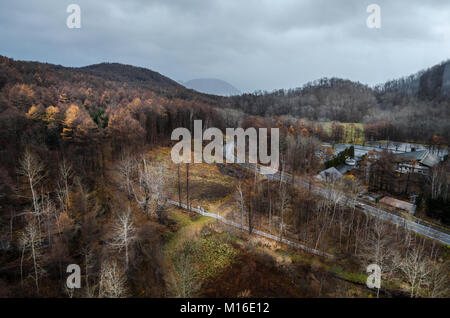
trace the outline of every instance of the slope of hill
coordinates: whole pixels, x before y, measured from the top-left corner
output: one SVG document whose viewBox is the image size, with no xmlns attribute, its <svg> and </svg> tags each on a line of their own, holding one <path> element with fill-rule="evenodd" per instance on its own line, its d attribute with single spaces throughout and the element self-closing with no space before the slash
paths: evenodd
<svg viewBox="0 0 450 318">
<path fill-rule="evenodd" d="M 13 85 L 18 83 L 43 87 L 48 87 L 50 86 L 68 90 L 78 86 L 89 87 L 93 89 L 104 86 L 110 89 L 119 89 L 119 88 L 140 90 L 153 93 L 161 97 L 172 98 L 178 98 L 191 101 L 196 101 L 214 106 L 222 102 L 222 97 L 213 95 L 207 95 L 185 87 L 173 80 L 161 74 L 148 69 L 116 63 L 103 63 L 81 67 L 68 67 L 45 63 L 16 60 L 6 57 L 0 55 L 0 89 L 7 84 Z"/>
<path fill-rule="evenodd" d="M 218 79 L 192 79 L 182 84 L 187 87 L 203 93 L 223 96 L 227 96 L 240 95 L 241 93 L 240 91 L 230 84 L 222 80 Z"/>
<path fill-rule="evenodd" d="M 28 111 L 31 105 L 53 106 L 64 100 L 58 97 L 63 93 L 67 95 L 70 102 L 76 102 L 90 112 L 105 111 L 112 106 L 111 101 L 126 103 L 136 96 L 146 99 L 150 96 L 172 100 L 194 103 L 198 106 L 212 107 L 234 122 L 239 122 L 243 116 L 252 115 L 268 118 L 285 116 L 291 120 L 302 119 L 325 122 L 334 121 L 372 124 L 386 122 L 395 126 L 394 132 L 389 134 L 392 139 L 426 142 L 436 135 L 446 140 L 450 140 L 450 131 L 448 123 L 450 104 L 450 63 L 447 61 L 411 76 L 387 83 L 374 88 L 353 81 L 336 78 L 318 80 L 295 89 L 229 96 L 221 96 L 203 93 L 187 88 L 160 74 L 147 69 L 114 63 L 104 63 L 78 68 L 72 68 L 43 63 L 18 61 L 0 56 L 0 87 L 4 94 L 0 98 L 0 111 L 14 105 L 18 105 L 21 111 Z M 27 92 L 18 84 L 26 84 L 33 92 Z M 91 89 L 93 94 L 88 98 L 83 90 Z M 192 83 L 210 83 L 200 80 Z M 26 92 L 32 95 L 23 97 Z M 222 90 L 214 93 L 226 93 Z M 233 113 L 228 108 L 236 109 Z"/>
<path fill-rule="evenodd" d="M 419 100 L 430 101 L 441 101 L 450 98 L 450 60 L 448 60 L 424 70 L 418 72 L 412 75 L 387 82 L 377 86 L 375 89 L 379 99 L 385 102 L 399 103 L 404 98 L 418 98 Z"/>
<path fill-rule="evenodd" d="M 144 84 L 151 83 L 152 86 L 158 86 L 162 88 L 167 88 L 182 89 L 181 85 L 171 79 L 149 69 L 116 63 L 102 63 L 88 66 L 74 69 L 76 71 L 91 75 L 98 76 L 106 80 L 131 83 L 140 83 Z"/>
<path fill-rule="evenodd" d="M 335 78 L 325 78 L 309 83 L 300 88 L 285 90 L 279 90 L 272 92 L 260 92 L 231 97 L 233 107 L 239 108 L 252 115 L 265 116 L 275 116 L 288 115 L 313 120 L 328 120 L 346 122 L 360 122 L 369 109 L 373 108 L 376 104 L 374 92 L 371 88 L 363 84 L 346 80 Z"/>
</svg>

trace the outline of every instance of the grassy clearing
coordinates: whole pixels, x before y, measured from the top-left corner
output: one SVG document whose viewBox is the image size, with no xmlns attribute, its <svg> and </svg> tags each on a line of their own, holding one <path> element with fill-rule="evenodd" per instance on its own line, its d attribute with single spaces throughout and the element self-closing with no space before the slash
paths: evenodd
<svg viewBox="0 0 450 318">
<path fill-rule="evenodd" d="M 166 262 L 171 264 L 175 256 L 180 250 L 184 242 L 191 242 L 193 250 L 195 269 L 195 278 L 201 282 L 212 279 L 227 270 L 233 263 L 238 251 L 224 239 L 224 235 L 218 233 L 212 230 L 211 224 L 216 221 L 207 217 L 192 215 L 181 211 L 177 209 L 173 209 L 170 214 L 170 218 L 175 221 L 180 230 L 170 235 L 164 247 Z"/>
<path fill-rule="evenodd" d="M 210 218 L 202 216 L 198 216 L 192 217 L 188 214 L 181 211 L 177 209 L 172 209 L 169 213 L 169 217 L 176 222 L 179 228 L 177 232 L 173 233 L 169 236 L 164 248 L 167 256 L 171 257 L 175 253 L 182 243 L 188 240 L 195 240 L 199 235 L 204 226 L 210 223 L 214 222 L 214 220 Z"/>
<path fill-rule="evenodd" d="M 345 143 L 353 143 L 362 145 L 364 140 L 364 125 L 361 123 L 338 123 L 345 127 L 344 133 L 345 137 Z M 330 136 L 331 136 L 331 134 L 332 122 L 321 122 L 322 127 L 325 132 Z M 353 124 L 354 128 L 358 128 L 362 131 L 358 139 L 352 140 L 351 134 L 352 132 L 352 126 Z"/>
<path fill-rule="evenodd" d="M 279 249 L 275 252 L 285 257 L 287 257 L 291 259 L 293 263 L 301 264 L 310 265 L 316 268 L 321 268 L 335 275 L 350 282 L 361 284 L 359 283 L 365 283 L 367 279 L 367 274 L 360 272 L 349 272 L 343 270 L 342 266 L 335 264 L 329 264 L 317 257 L 309 257 L 304 254 L 300 254 L 292 250 L 283 250 Z"/>
<path fill-rule="evenodd" d="M 195 252 L 198 257 L 197 261 L 198 267 L 198 277 L 202 280 L 210 279 L 221 273 L 232 265 L 236 256 L 238 253 L 230 244 L 223 242 L 220 238 L 210 234 L 197 240 L 195 246 Z"/>
<path fill-rule="evenodd" d="M 218 234 L 210 229 L 209 225 L 215 223 L 214 219 L 182 211 L 171 207 L 169 211 L 169 218 L 175 223 L 177 228 L 175 232 L 169 231 L 165 234 L 166 240 L 164 251 L 166 261 L 170 264 L 174 256 L 186 241 L 192 242 L 194 251 L 197 271 L 196 276 L 202 281 L 212 278 L 219 274 L 231 265 L 237 253 L 236 249 Z M 236 180 L 232 177 L 222 174 L 215 164 L 190 164 L 190 180 L 189 184 L 191 204 L 195 206 L 199 205 L 209 210 L 217 210 L 221 212 L 219 206 L 233 193 Z M 177 167 L 170 158 L 170 148 L 162 147 L 148 153 L 152 161 L 165 163 L 169 170 L 173 172 L 174 182 L 170 190 L 173 198 L 177 199 Z M 186 165 L 180 165 L 182 200 L 186 195 Z"/>
<path fill-rule="evenodd" d="M 332 266 L 326 266 L 327 271 L 331 272 L 337 276 L 350 282 L 361 284 L 365 284 L 368 276 L 367 274 L 356 272 L 349 272 L 344 270 L 341 266 L 334 265 Z"/>
<path fill-rule="evenodd" d="M 192 164 L 190 171 L 191 176 L 190 183 L 190 187 L 192 191 L 191 199 L 192 199 L 195 205 L 208 206 L 215 205 L 220 202 L 226 197 L 232 194 L 235 190 L 235 185 L 236 181 L 235 178 L 229 176 L 223 175 L 215 164 Z"/>
<path fill-rule="evenodd" d="M 223 175 L 216 164 L 197 163 L 199 164 L 189 164 L 189 169 L 190 179 L 189 184 L 191 205 L 195 206 L 199 205 L 205 208 L 219 204 L 228 196 L 230 196 L 235 190 L 236 179 L 230 176 Z M 172 185 L 169 191 L 173 199 L 178 200 L 177 179 L 177 165 L 172 162 L 170 153 L 171 149 L 167 147 L 160 147 L 149 152 L 148 156 L 152 161 L 164 163 L 167 167 L 171 174 L 172 181 Z M 182 199 L 186 200 L 186 165 L 182 164 L 180 168 Z"/>
<path fill-rule="evenodd" d="M 316 257 L 309 257 L 305 255 L 296 253 L 295 251 L 287 250 L 277 250 L 276 252 L 285 257 L 289 257 L 294 263 L 301 264 L 308 264 L 315 268 L 321 268 L 326 271 L 346 281 L 357 284 L 365 285 L 367 280 L 368 274 L 362 271 L 355 270 L 351 271 L 345 270 L 351 267 L 347 264 L 329 264 Z M 384 279 L 382 283 L 382 288 L 390 290 L 406 290 L 400 281 L 392 281 Z M 367 297 L 373 297 L 372 293 L 368 290 Z"/>
</svg>

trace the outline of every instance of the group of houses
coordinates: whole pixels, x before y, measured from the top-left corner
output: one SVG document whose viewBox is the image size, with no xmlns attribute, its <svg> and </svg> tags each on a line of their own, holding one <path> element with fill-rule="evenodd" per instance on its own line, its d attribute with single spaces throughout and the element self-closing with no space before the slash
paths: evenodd
<svg viewBox="0 0 450 318">
<path fill-rule="evenodd" d="M 396 165 L 396 172 L 404 174 L 409 173 L 413 173 L 426 176 L 430 174 L 430 169 L 439 164 L 443 157 L 427 149 L 417 150 L 410 146 L 411 152 L 391 151 L 394 153 Z M 354 157 L 345 159 L 345 164 L 341 164 L 336 167 L 331 167 L 320 172 L 316 177 L 320 181 L 328 183 L 334 183 L 340 180 L 346 172 L 356 167 L 359 161 L 365 156 L 370 155 L 376 158 L 379 152 L 387 150 L 368 146 L 349 145 L 344 144 L 336 147 L 334 154 L 337 155 L 346 149 L 350 146 L 354 146 Z M 385 206 L 412 214 L 415 212 L 415 204 L 390 197 L 385 196 L 375 200 Z"/>
<path fill-rule="evenodd" d="M 395 150 L 392 150 L 395 156 L 396 162 L 396 172 L 401 173 L 414 173 L 424 175 L 428 175 L 430 169 L 436 165 L 442 160 L 442 156 L 422 147 L 419 151 L 413 147 L 409 147 L 410 152 L 403 152 Z M 317 177 L 320 180 L 329 182 L 329 180 L 335 181 L 344 175 L 348 171 L 354 168 L 361 159 L 370 153 L 375 157 L 377 157 L 377 153 L 387 150 L 379 147 L 364 146 L 345 144 L 340 144 L 335 146 L 334 154 L 336 155 L 353 145 L 354 149 L 354 158 L 348 158 L 345 160 L 345 164 L 340 165 L 333 169 L 329 168 L 319 173 Z M 325 145 L 323 146 L 327 147 L 330 145 Z"/>
<path fill-rule="evenodd" d="M 440 162 L 439 157 L 428 150 L 422 150 L 420 151 L 416 151 L 405 153 L 396 154 L 397 164 L 397 172 L 402 173 L 416 173 L 424 175 L 429 175 L 429 170 Z"/>
</svg>

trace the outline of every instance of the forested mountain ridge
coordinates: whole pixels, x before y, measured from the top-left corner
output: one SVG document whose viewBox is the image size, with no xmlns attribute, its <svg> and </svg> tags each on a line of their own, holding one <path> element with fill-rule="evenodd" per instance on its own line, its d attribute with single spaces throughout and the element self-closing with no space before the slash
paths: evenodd
<svg viewBox="0 0 450 318">
<path fill-rule="evenodd" d="M 171 79 L 149 69 L 116 63 L 99 63 L 101 64 L 96 64 L 74 69 L 87 74 L 98 76 L 106 80 L 112 81 L 134 83 L 145 85 L 149 83 L 155 86 L 157 85 L 162 88 L 177 89 L 182 89 L 181 85 Z"/>
<path fill-rule="evenodd" d="M 92 86 L 92 88 L 98 87 L 100 82 L 106 83 L 110 87 L 118 87 L 138 89 L 144 89 L 166 97 L 172 98 L 177 97 L 185 99 L 203 99 L 209 103 L 215 103 L 217 99 L 215 96 L 198 93 L 181 85 L 175 81 L 161 74 L 145 68 L 116 63 L 103 63 L 91 65 L 83 67 L 66 67 L 59 65 L 38 62 L 20 61 L 5 57 L 0 55 L 0 89 L 7 83 L 13 84 L 18 83 L 42 86 L 51 86 L 56 85 L 60 87 L 66 82 L 80 85 L 83 81 L 85 85 Z"/>
<path fill-rule="evenodd" d="M 361 113 L 376 105 L 376 99 L 373 90 L 367 86 L 353 81 L 334 78 L 324 78 L 306 84 L 302 87 L 293 89 L 283 90 L 278 90 L 270 93 L 266 92 L 258 92 L 251 94 L 244 94 L 240 96 L 235 96 L 230 98 L 233 106 L 253 115 L 264 116 L 272 116 L 287 115 L 314 120 L 333 120 L 345 122 L 355 122 L 360 121 Z"/>
<path fill-rule="evenodd" d="M 221 122 L 228 124 L 239 122 L 246 116 L 257 116 L 265 118 L 292 118 L 288 121 L 294 122 L 299 119 L 318 121 L 358 122 L 377 127 L 388 127 L 388 133 L 378 134 L 380 138 L 426 142 L 436 135 L 447 141 L 450 139 L 450 131 L 447 118 L 450 118 L 450 63 L 447 61 L 411 76 L 388 82 L 373 88 L 357 82 L 335 78 L 325 78 L 308 83 L 299 88 L 269 92 L 258 92 L 227 97 L 205 94 L 189 89 L 158 73 L 143 68 L 115 63 L 104 63 L 78 68 L 66 67 L 42 63 L 17 61 L 4 57 L 0 57 L 0 111 L 13 105 L 20 108 L 21 112 L 28 112 L 31 106 L 42 107 L 55 106 L 58 102 L 81 104 L 96 121 L 95 117 L 98 112 L 110 113 L 137 97 L 143 101 L 164 99 L 164 103 L 188 103 L 211 107 L 222 115 Z M 32 99 L 22 96 L 28 88 L 36 88 Z M 13 101 L 15 95 L 19 100 Z M 231 116 L 232 121 L 226 120 Z"/>
<path fill-rule="evenodd" d="M 259 92 L 230 97 L 230 103 L 233 108 L 239 109 L 248 114 L 265 117 L 280 116 L 291 117 L 293 122 L 298 118 L 315 121 L 359 122 L 376 127 L 388 127 L 389 133 L 378 134 L 381 139 L 400 140 L 406 140 L 427 143 L 432 137 L 439 136 L 447 143 L 450 139 L 450 126 L 447 121 L 450 116 L 450 62 L 447 61 L 411 76 L 391 81 L 373 88 L 357 82 L 335 78 L 325 78 L 308 83 L 300 88 L 270 92 Z"/>
<path fill-rule="evenodd" d="M 295 89 L 282 89 L 271 92 L 264 92 L 258 91 L 254 93 L 231 97 L 233 107 L 240 108 L 253 115 L 290 115 L 303 117 L 315 120 L 362 121 L 365 115 L 374 107 L 391 108 L 395 106 L 406 106 L 410 103 L 417 102 L 427 102 L 431 105 L 450 102 L 450 60 L 449 60 L 412 75 L 387 82 L 373 87 L 349 80 L 337 78 L 324 78 L 313 81 Z"/>
</svg>

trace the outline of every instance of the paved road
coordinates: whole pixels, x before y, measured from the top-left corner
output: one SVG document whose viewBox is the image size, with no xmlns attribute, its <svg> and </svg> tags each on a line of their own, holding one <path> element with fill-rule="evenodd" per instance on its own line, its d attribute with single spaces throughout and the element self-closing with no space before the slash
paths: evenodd
<svg viewBox="0 0 450 318">
<path fill-rule="evenodd" d="M 443 230 L 433 226 L 422 223 L 418 220 L 412 220 L 408 219 L 403 216 L 394 214 L 393 212 L 369 205 L 361 201 L 351 199 L 350 197 L 344 196 L 341 202 L 350 206 L 354 205 L 366 214 L 374 216 L 397 225 L 406 227 L 406 228 L 419 234 L 447 245 L 450 245 L 450 235 Z M 281 173 L 277 172 L 273 174 L 268 174 L 264 173 L 268 179 L 275 180 L 281 180 L 284 182 L 292 183 L 292 175 L 284 174 L 282 178 Z M 227 144 L 225 147 L 225 155 L 228 163 L 235 162 L 234 149 L 234 144 Z M 237 163 L 247 169 L 261 173 L 260 169 L 267 169 L 267 168 L 246 163 Z M 316 186 L 311 186 L 312 190 L 322 196 L 327 197 L 329 195 L 326 189 Z M 298 177 L 294 177 L 294 185 L 299 185 L 304 187 L 308 187 L 310 186 L 308 182 Z"/>
</svg>

